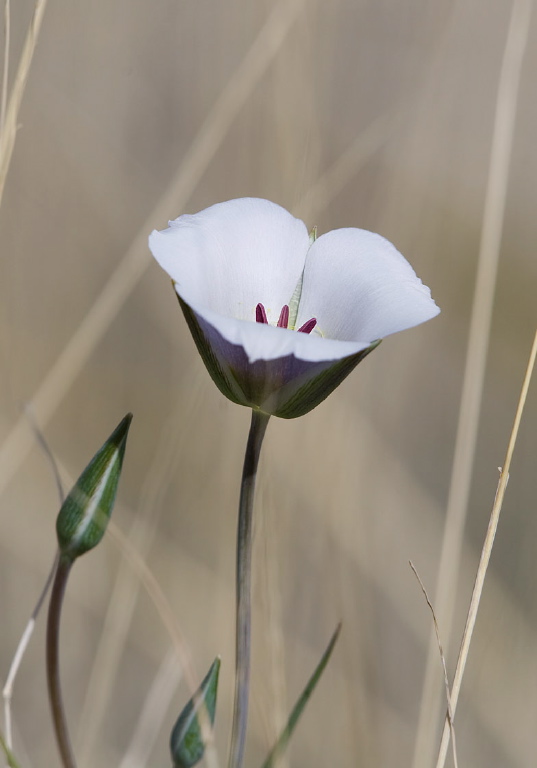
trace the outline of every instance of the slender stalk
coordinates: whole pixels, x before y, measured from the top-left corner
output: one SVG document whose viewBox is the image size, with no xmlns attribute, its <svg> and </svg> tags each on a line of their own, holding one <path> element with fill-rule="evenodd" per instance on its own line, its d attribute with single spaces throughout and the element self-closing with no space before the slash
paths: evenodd
<svg viewBox="0 0 537 768">
<path fill-rule="evenodd" d="M 252 524 L 255 484 L 261 447 L 268 422 L 269 415 L 253 410 L 252 418 L 245 455 L 241 485 L 237 537 L 236 604 L 236 659 L 235 692 L 231 742 L 228 768 L 242 768 L 247 722 L 249 690 L 251 629 L 251 570 L 252 548 Z"/>
<path fill-rule="evenodd" d="M 458 658 L 451 693 L 452 718 L 454 717 L 465 669 L 487 571 L 491 555 L 504 497 L 509 479 L 509 472 L 531 379 L 537 358 L 537 331 L 536 331 L 511 433 L 503 466 L 501 470 L 499 482 L 481 554 Z M 449 721 L 446 719 L 438 757 L 436 764 L 437 768 L 444 768 L 450 737 Z"/>
<path fill-rule="evenodd" d="M 15 680 L 35 627 L 38 616 L 49 589 L 56 570 L 58 559 L 58 555 L 56 555 L 53 565 L 48 575 L 44 586 L 20 640 L 14 655 L 6 680 L 2 693 L 4 704 L 4 714 L 6 738 L 7 745 L 11 750 L 13 746 L 12 739 L 12 731 L 11 702 Z"/>
<path fill-rule="evenodd" d="M 72 564 L 72 560 L 60 556 L 52 589 L 49 607 L 47 630 L 46 665 L 50 704 L 54 728 L 62 762 L 64 768 L 76 768 L 75 761 L 68 732 L 61 691 L 59 668 L 59 633 L 61 613 L 65 588 Z"/>
</svg>

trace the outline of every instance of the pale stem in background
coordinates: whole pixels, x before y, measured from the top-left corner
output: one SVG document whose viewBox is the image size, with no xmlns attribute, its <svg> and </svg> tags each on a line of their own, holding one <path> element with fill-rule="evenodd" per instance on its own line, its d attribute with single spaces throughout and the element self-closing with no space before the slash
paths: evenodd
<svg viewBox="0 0 537 768">
<path fill-rule="evenodd" d="M 19 642 L 9 669 L 5 684 L 2 693 L 4 704 L 5 736 L 8 747 L 12 750 L 12 731 L 11 702 L 15 680 L 25 653 L 36 625 L 37 618 L 50 587 L 58 562 L 58 556 L 56 556 L 52 567 L 48 575 L 44 586 Z"/>
<path fill-rule="evenodd" d="M 182 670 L 174 652 L 172 649 L 164 656 L 157 672 L 145 698 L 142 710 L 133 729 L 133 735 L 130 742 L 120 763 L 118 768 L 140 768 L 148 765 L 152 751 L 160 734 L 160 727 L 166 715 L 178 685 L 182 677 Z"/>
<path fill-rule="evenodd" d="M 137 575 L 140 581 L 154 605 L 160 618 L 170 637 L 191 691 L 195 691 L 197 684 L 186 641 L 184 639 L 173 610 L 154 575 L 137 551 L 133 548 L 128 539 L 111 520 L 108 525 L 108 531 L 120 549 L 123 556 Z M 200 727 L 206 748 L 205 759 L 209 768 L 218 768 L 218 761 L 216 751 L 213 744 L 213 731 L 209 716 L 205 707 L 201 707 L 198 712 Z"/>
<path fill-rule="evenodd" d="M 12 731 L 11 702 L 15 680 L 22 661 L 35 627 L 37 619 L 52 582 L 58 562 L 58 555 L 56 555 L 52 566 L 44 586 L 21 637 L 10 666 L 2 694 L 4 705 L 5 731 L 7 746 L 12 750 Z M 30 407 L 28 405 L 25 411 L 37 440 L 49 460 L 54 476 L 58 492 L 60 506 L 62 505 L 65 497 L 56 461 L 40 429 L 36 422 Z"/>
<path fill-rule="evenodd" d="M 500 478 L 481 555 L 458 659 L 452 689 L 451 701 L 453 717 L 455 713 L 478 610 L 486 574 L 491 554 L 500 514 L 509 477 L 509 471 L 529 387 L 537 355 L 537 331 L 533 343 L 510 438 L 503 467 L 500 472 Z M 449 725 L 446 721 L 436 767 L 443 768 L 449 744 L 450 732 Z"/>
<path fill-rule="evenodd" d="M 5 0 L 4 15 L 4 56 L 2 80 L 0 114 L 0 135 L 2 134 L 4 126 L 6 109 L 9 78 L 10 35 L 10 0 Z"/>
<path fill-rule="evenodd" d="M 16 139 L 19 112 L 39 34 L 47 0 L 37 0 L 31 22 L 25 40 L 19 64 L 7 106 L 0 136 L 0 205 L 2 200 L 5 184 Z"/>
<path fill-rule="evenodd" d="M 45 426 L 56 411 L 78 375 L 141 278 L 151 261 L 147 245 L 147 233 L 169 217 L 170 211 L 183 209 L 223 141 L 235 118 L 274 58 L 299 15 L 307 0 L 280 0 L 270 14 L 251 47 L 225 87 L 204 121 L 185 156 L 178 172 L 139 231 L 126 253 L 105 285 L 99 292 L 91 308 L 44 378 L 31 400 L 40 423 Z M 27 456 L 33 443 L 24 419 L 19 418 L 0 447 L 0 495 Z"/>
<path fill-rule="evenodd" d="M 490 162 L 477 271 L 454 456 L 435 600 L 436 609 L 446 630 L 444 647 L 448 650 L 453 619 L 462 547 L 476 446 L 479 419 L 502 233 L 510 162 L 523 56 L 525 52 L 532 4 L 530 0 L 514 0 L 501 69 L 497 96 Z M 429 644 L 413 763 L 413 768 L 430 765 L 433 760 L 438 697 L 440 681 L 436 669 L 436 642 L 433 634 Z"/>
<path fill-rule="evenodd" d="M 251 578 L 253 506 L 258 465 L 261 448 L 269 418 L 266 414 L 253 410 L 251 423 L 245 455 L 242 475 L 237 534 L 236 593 L 236 648 L 235 693 L 230 751 L 228 768 L 241 768 L 243 760 L 246 735 L 249 693 L 251 625 Z"/>
<path fill-rule="evenodd" d="M 431 613 L 439 652 L 443 670 L 447 704 L 447 720 L 451 734 L 454 768 L 458 768 L 458 763 L 456 745 L 456 741 L 451 700 L 451 695 L 445 657 L 442 645 L 438 623 L 434 609 L 426 589 L 421 578 L 418 573 L 416 568 L 410 560 L 409 564 L 420 585 L 428 607 Z"/>
</svg>

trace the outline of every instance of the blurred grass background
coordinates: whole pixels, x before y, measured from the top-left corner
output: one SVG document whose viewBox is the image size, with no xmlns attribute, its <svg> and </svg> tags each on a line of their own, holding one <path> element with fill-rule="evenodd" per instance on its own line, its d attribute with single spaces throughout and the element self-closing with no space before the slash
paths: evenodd
<svg viewBox="0 0 537 768">
<path fill-rule="evenodd" d="M 0 668 L 3 677 L 54 556 L 57 497 L 51 470 L 22 412 L 29 403 L 67 479 L 76 476 L 127 410 L 135 414 L 114 520 L 153 573 L 175 612 L 200 679 L 217 653 L 223 657 L 216 735 L 220 763 L 225 763 L 232 697 L 235 524 L 239 477 L 250 414 L 223 399 L 203 369 L 166 277 L 149 258 L 145 240 L 151 228 L 224 199 L 252 195 L 273 199 L 323 231 L 344 225 L 380 231 L 406 255 L 443 309 L 439 319 L 385 341 L 327 402 L 302 420 L 271 422 L 264 450 L 256 520 L 254 666 L 247 765 L 259 765 L 339 620 L 344 628 L 332 661 L 297 731 L 285 765 L 298 766 L 433 766 L 445 707 L 438 660 L 436 706 L 427 706 L 429 721 L 419 714 L 432 620 L 407 560 L 412 559 L 432 596 L 436 587 L 481 233 L 499 79 L 511 11 L 511 2 L 300 0 L 227 0 L 140 0 L 86 3 L 49 0 L 22 107 L 17 141 L 0 213 L 0 489 Z M 160 616 L 111 536 L 99 549 L 76 565 L 67 598 L 62 638 L 65 696 L 80 767 L 168 765 L 167 736 L 188 694 Z M 537 403 L 532 386 L 457 716 L 457 743 L 462 766 L 528 766 L 534 759 L 537 710 L 536 507 Z M 535 177 L 537 21 L 532 17 L 522 70 L 491 334 L 480 339 L 489 351 L 454 618 L 448 628 L 438 616 L 452 673 L 474 575 L 536 322 Z M 47 705 L 44 665 L 44 624 L 41 620 L 20 673 L 13 701 L 16 751 L 25 767 L 58 764 Z M 11 70 L 13 74 L 33 10 L 31 0 L 16 0 L 11 15 Z M 158 683 L 157 705 L 151 700 L 146 731 L 137 725 L 145 700 Z M 61 355 L 72 339 L 81 359 Z M 60 358 L 65 364 L 55 379 L 47 378 Z"/>
</svg>

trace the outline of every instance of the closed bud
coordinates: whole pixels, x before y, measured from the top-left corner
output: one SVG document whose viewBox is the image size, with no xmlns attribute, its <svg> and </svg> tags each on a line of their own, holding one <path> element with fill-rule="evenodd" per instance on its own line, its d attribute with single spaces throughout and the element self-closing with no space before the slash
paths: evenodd
<svg viewBox="0 0 537 768">
<path fill-rule="evenodd" d="M 122 466 L 128 432 L 133 414 L 127 414 L 87 466 L 65 500 L 57 517 L 56 528 L 61 555 L 72 561 L 97 545 L 104 535 L 114 504 Z"/>
<path fill-rule="evenodd" d="M 201 724 L 213 725 L 215 717 L 216 701 L 220 661 L 217 656 L 196 694 L 190 699 L 180 715 L 172 731 L 170 739 L 170 748 L 174 768 L 191 768 L 197 764 L 203 756 L 205 749 L 205 742 L 203 738 Z"/>
</svg>

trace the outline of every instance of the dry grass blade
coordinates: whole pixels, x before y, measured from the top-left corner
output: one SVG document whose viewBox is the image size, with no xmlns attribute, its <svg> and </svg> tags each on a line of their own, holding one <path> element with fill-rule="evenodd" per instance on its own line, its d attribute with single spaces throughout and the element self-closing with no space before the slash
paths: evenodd
<svg viewBox="0 0 537 768">
<path fill-rule="evenodd" d="M 477 272 L 454 457 L 438 577 L 438 587 L 434 603 L 446 629 L 445 645 L 448 649 L 454 611 L 456 590 L 473 468 L 489 338 L 503 225 L 508 178 L 523 57 L 526 47 L 531 10 L 531 0 L 514 0 L 499 81 L 490 163 Z M 413 768 L 430 765 L 434 748 L 434 723 L 437 711 L 439 681 L 436 672 L 436 657 L 435 640 L 432 636 L 428 651 L 427 662 L 413 762 Z"/>
<path fill-rule="evenodd" d="M 536 331 L 531 351 L 528 365 L 521 392 L 507 451 L 498 486 L 481 555 L 458 659 L 452 689 L 452 712 L 455 713 L 472 637 L 486 574 L 491 554 L 500 514 L 508 481 L 511 462 L 517 438 L 525 403 L 537 355 L 537 333 Z M 437 768 L 443 768 L 445 761 L 449 742 L 450 730 L 446 722 L 444 730 L 437 763 Z"/>
<path fill-rule="evenodd" d="M 298 217 L 313 221 L 336 196 L 354 176 L 387 141 L 395 131 L 404 109 L 402 107 L 387 112 L 374 119 L 356 138 L 351 144 L 306 193 L 299 202 L 295 209 L 295 213 Z"/>
<path fill-rule="evenodd" d="M 447 721 L 449 725 L 451 735 L 454 766 L 458 768 L 458 763 L 456 747 L 456 742 L 454 726 L 454 719 L 451 701 L 451 695 L 445 657 L 442 645 L 438 623 L 434 609 L 426 589 L 412 561 L 409 561 L 409 564 L 418 581 L 432 616 L 437 643 L 443 670 L 447 704 Z"/>
<path fill-rule="evenodd" d="M 57 409 L 83 367 L 141 278 L 150 262 L 147 244 L 148 233 L 175 212 L 181 211 L 221 144 L 235 117 L 276 54 L 307 0 L 282 0 L 274 8 L 248 52 L 211 110 L 197 134 L 176 175 L 142 227 L 84 319 L 46 375 L 31 401 L 38 421 L 45 426 Z M 25 458 L 32 445 L 32 439 L 25 420 L 20 417 L 0 448 L 0 495 Z"/>
<path fill-rule="evenodd" d="M 37 0 L 30 26 L 28 30 L 15 79 L 7 107 L 0 137 L 0 204 L 1 204 L 7 176 L 16 138 L 18 119 L 21 104 L 39 34 L 47 0 Z M 7 69 L 5 68 L 3 77 L 7 77 Z"/>
<path fill-rule="evenodd" d="M 2 79 L 0 114 L 0 135 L 2 134 L 4 126 L 7 103 L 9 76 L 10 39 L 11 17 L 10 4 L 10 0 L 5 0 L 4 13 L 4 57 Z"/>
<path fill-rule="evenodd" d="M 166 628 L 172 641 L 174 648 L 190 688 L 195 690 L 196 681 L 190 658 L 187 644 L 183 636 L 173 611 L 156 578 L 148 567 L 116 525 L 110 520 L 108 530 L 121 551 L 125 559 L 136 573 L 141 583 L 147 592 L 155 607 L 163 624 Z M 209 716 L 205 708 L 201 707 L 198 714 L 201 731 L 206 745 L 205 758 L 208 768 L 219 768 L 219 764 L 217 754 L 213 744 L 213 731 Z"/>
<path fill-rule="evenodd" d="M 39 597 L 21 637 L 10 665 L 2 694 L 4 705 L 4 714 L 7 747 L 12 748 L 12 727 L 11 704 L 15 680 L 35 627 L 37 619 L 52 582 L 58 561 L 58 554 L 56 556 Z M 58 492 L 60 506 L 62 505 L 65 497 L 56 460 L 44 436 L 36 422 L 30 409 L 27 409 L 27 415 L 36 439 L 46 456 L 51 466 Z"/>
<path fill-rule="evenodd" d="M 149 689 L 141 712 L 133 731 L 133 735 L 118 768 L 139 768 L 147 765 L 161 725 L 176 689 L 181 679 L 182 671 L 173 652 L 169 652 L 163 659 L 159 668 Z"/>
</svg>

